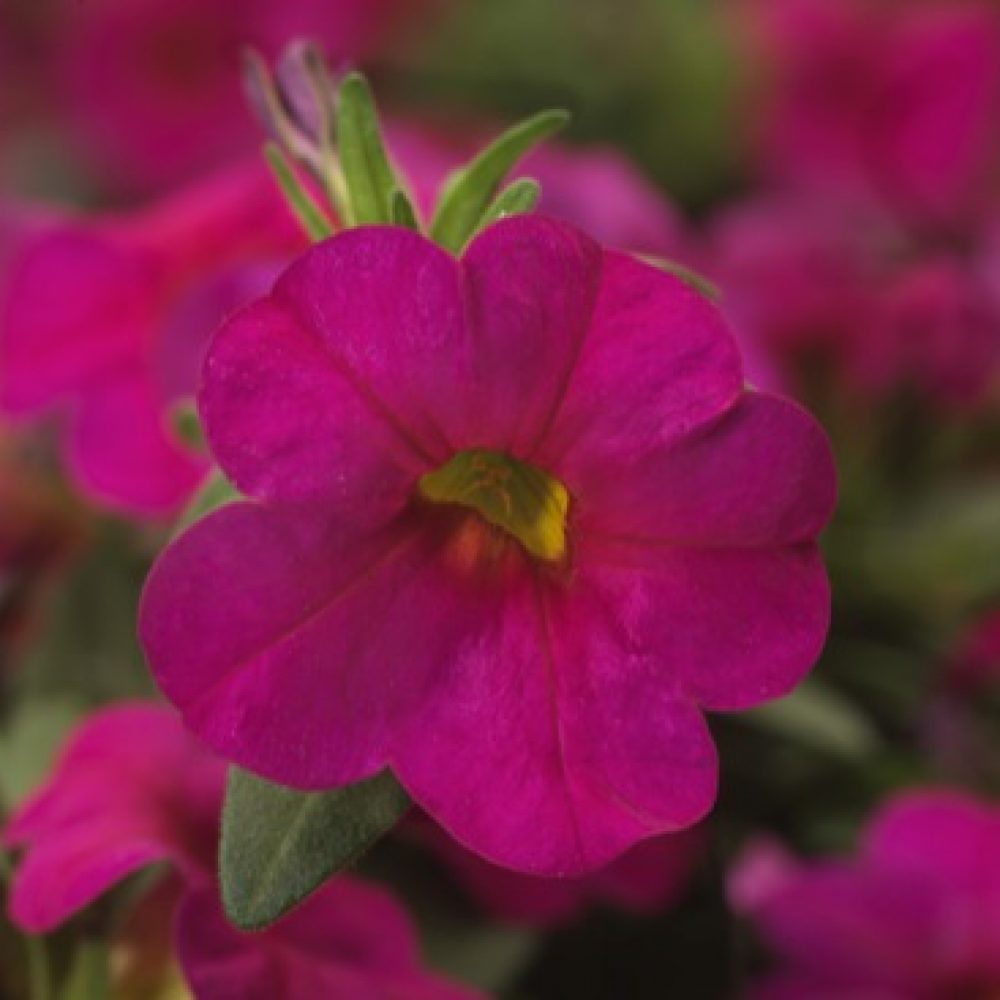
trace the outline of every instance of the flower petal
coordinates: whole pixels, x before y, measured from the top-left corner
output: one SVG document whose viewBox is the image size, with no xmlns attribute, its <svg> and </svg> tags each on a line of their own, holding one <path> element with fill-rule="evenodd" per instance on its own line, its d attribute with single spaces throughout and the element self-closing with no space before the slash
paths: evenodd
<svg viewBox="0 0 1000 1000">
<path fill-rule="evenodd" d="M 51 781 L 16 812 L 3 834 L 7 845 L 25 845 L 28 852 L 16 871 L 10 904 L 13 919 L 23 928 L 36 932 L 51 930 L 126 875 L 154 861 L 172 860 L 188 878 L 206 879 L 213 870 L 217 826 L 224 778 L 224 765 L 207 754 L 184 730 L 177 716 L 165 706 L 126 704 L 100 711 L 84 723 L 66 747 Z M 140 747 L 143 753 L 123 753 L 123 747 Z"/>
<path fill-rule="evenodd" d="M 67 443 L 69 463 L 78 482 L 103 502 L 130 512 L 150 516 L 164 516 L 175 512 L 188 500 L 207 471 L 207 461 L 184 446 L 171 431 L 166 410 L 141 372 L 124 371 L 117 377 L 107 379 L 89 390 L 74 409 Z"/>
<path fill-rule="evenodd" d="M 595 465 L 588 466 L 578 488 L 581 499 L 577 529 L 581 536 L 593 534 L 633 537 L 636 541 L 684 546 L 749 548 L 809 541 L 816 537 L 830 518 L 836 499 L 835 469 L 829 443 L 817 421 L 793 402 L 768 395 L 748 391 L 721 419 L 676 442 L 634 457 L 634 463 L 613 476 L 598 473 Z"/>
<path fill-rule="evenodd" d="M 601 253 L 599 247 L 573 227 L 541 216 L 520 215 L 490 226 L 471 242 L 462 259 L 467 315 L 473 339 L 470 390 L 461 425 L 453 429 L 459 447 L 491 446 L 521 457 L 531 452 L 546 431 L 560 405 L 587 334 L 601 279 Z"/>
<path fill-rule="evenodd" d="M 385 891 L 348 876 L 340 876 L 307 900 L 301 907 L 263 933 L 240 933 L 224 917 L 213 889 L 190 894 L 181 905 L 176 924 L 177 951 L 186 976 L 197 995 L 225 1000 L 295 1000 L 317 997 L 341 997 L 362 1000 L 471 1000 L 475 995 L 421 970 L 415 936 L 401 908 Z"/>
<path fill-rule="evenodd" d="M 736 398 L 744 382 L 738 350 L 718 310 L 700 294 L 671 275 L 622 254 L 608 251 L 604 254 L 599 295 L 584 344 L 550 433 L 537 452 L 537 461 L 582 491 L 595 477 L 612 478 L 636 465 L 647 453 L 668 444 L 722 413 Z"/>
<path fill-rule="evenodd" d="M 471 595 L 463 617 L 475 628 L 440 681 L 434 697 L 401 733 L 392 752 L 392 767 L 416 800 L 460 842 L 493 862 L 524 872 L 553 876 L 580 875 L 599 869 L 639 839 L 693 823 L 705 813 L 715 797 L 716 759 L 710 736 L 698 711 L 670 682 L 664 683 L 641 639 L 629 634 L 582 580 L 574 580 L 572 597 L 555 592 L 526 573 L 520 581 L 505 581 L 505 594 L 490 593 L 474 604 Z"/>
<path fill-rule="evenodd" d="M 439 546 L 435 533 L 418 530 L 406 516 L 378 532 L 363 534 L 351 523 L 332 523 L 325 516 L 243 503 L 229 505 L 197 523 L 163 552 L 147 581 L 140 613 L 140 634 L 152 669 L 165 693 L 181 710 L 189 727 L 223 756 L 277 781 L 303 788 L 331 787 L 355 781 L 385 767 L 387 736 L 426 691 L 466 627 L 447 591 L 447 582 L 434 578 Z"/>
</svg>

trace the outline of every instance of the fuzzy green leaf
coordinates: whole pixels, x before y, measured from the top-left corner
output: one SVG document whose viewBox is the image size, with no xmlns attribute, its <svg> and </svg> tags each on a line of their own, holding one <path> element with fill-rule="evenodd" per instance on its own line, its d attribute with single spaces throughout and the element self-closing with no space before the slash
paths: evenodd
<svg viewBox="0 0 1000 1000">
<path fill-rule="evenodd" d="M 450 177 L 440 198 L 431 227 L 431 237 L 452 252 L 459 252 L 470 238 L 480 227 L 506 175 L 530 149 L 566 125 L 570 116 L 563 110 L 550 110 L 536 115 L 512 127 L 495 140 L 466 165 Z"/>
<path fill-rule="evenodd" d="M 341 167 L 347 190 L 351 225 L 393 222 L 394 194 L 400 187 L 388 159 L 382 139 L 374 100 L 370 87 L 362 75 L 356 72 L 346 75 L 339 90 L 337 116 L 337 145 Z"/>
<path fill-rule="evenodd" d="M 418 231 L 420 227 L 414 208 L 409 198 L 402 189 L 397 188 L 392 192 L 391 203 L 391 221 L 395 224 Z"/>
<path fill-rule="evenodd" d="M 323 792 L 304 792 L 277 785 L 237 768 L 230 770 L 223 816 L 220 861 L 222 897 L 227 916 L 239 927 L 248 930 L 261 929 L 279 918 L 335 874 L 349 866 L 377 840 L 397 823 L 411 804 L 407 795 L 389 771 L 345 788 Z"/>
<path fill-rule="evenodd" d="M 483 218 L 480 229 L 484 228 L 492 223 L 509 216 L 531 212 L 537 204 L 541 195 L 541 188 L 538 182 L 531 178 L 521 178 L 513 182 L 499 193 L 487 210 Z"/>
</svg>

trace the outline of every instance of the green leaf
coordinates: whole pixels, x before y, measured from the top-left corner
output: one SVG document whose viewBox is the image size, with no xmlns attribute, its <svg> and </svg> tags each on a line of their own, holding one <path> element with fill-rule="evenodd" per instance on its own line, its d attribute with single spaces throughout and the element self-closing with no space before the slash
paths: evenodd
<svg viewBox="0 0 1000 1000">
<path fill-rule="evenodd" d="M 420 227 L 414 208 L 409 198 L 403 190 L 397 187 L 393 190 L 391 200 L 391 221 L 395 224 L 418 231 Z"/>
<path fill-rule="evenodd" d="M 361 74 L 353 72 L 344 77 L 339 91 L 337 117 L 337 145 L 342 173 L 346 183 L 350 213 L 349 225 L 393 222 L 394 194 L 400 187 L 388 159 L 382 140 L 374 99 L 367 81 Z"/>
<path fill-rule="evenodd" d="M 97 941 L 87 940 L 81 943 L 75 952 L 69 974 L 59 993 L 59 1000 L 103 1000 L 111 997 L 110 963 L 107 945 Z"/>
<path fill-rule="evenodd" d="M 745 713 L 742 717 L 744 722 L 771 731 L 784 737 L 837 755 L 849 757 L 865 757 L 879 746 L 878 734 L 867 717 L 849 701 L 819 681 L 811 680 L 805 682 L 789 695 Z"/>
<path fill-rule="evenodd" d="M 277 785 L 237 768 L 231 768 L 223 814 L 220 860 L 222 897 L 227 915 L 238 927 L 249 930 L 261 929 L 279 918 L 336 873 L 349 866 L 379 838 L 397 823 L 411 804 L 407 795 L 389 771 L 345 788 L 323 792 L 304 792 Z"/>
<path fill-rule="evenodd" d="M 178 520 L 174 534 L 178 534 L 208 514 L 228 503 L 242 499 L 242 495 L 219 470 L 215 469 L 202 485 Z"/>
<path fill-rule="evenodd" d="M 531 212 L 536 206 L 541 195 L 541 187 L 536 180 L 529 178 L 522 178 L 513 182 L 498 194 L 484 215 L 479 229 L 484 228 L 492 223 L 509 216 Z"/>
<path fill-rule="evenodd" d="M 531 148 L 566 125 L 570 117 L 567 111 L 551 110 L 536 115 L 510 128 L 482 151 L 470 162 L 449 178 L 439 201 L 430 230 L 432 238 L 452 252 L 459 252 L 473 234 L 478 230 L 506 175 Z"/>
<path fill-rule="evenodd" d="M 265 157 L 290 208 L 311 240 L 318 242 L 332 235 L 334 231 L 331 223 L 298 178 L 293 167 L 280 147 L 274 143 L 267 143 L 264 149 Z"/>
</svg>

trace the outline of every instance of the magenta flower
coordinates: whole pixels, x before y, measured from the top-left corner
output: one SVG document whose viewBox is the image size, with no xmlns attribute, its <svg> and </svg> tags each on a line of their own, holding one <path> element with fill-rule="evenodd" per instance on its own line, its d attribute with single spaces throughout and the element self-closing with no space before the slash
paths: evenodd
<svg viewBox="0 0 1000 1000">
<path fill-rule="evenodd" d="M 176 908 L 176 947 L 186 976 L 198 996 L 247 1000 L 313 1000 L 317 997 L 390 997 L 402 1000 L 454 1000 L 472 995 L 422 971 L 415 936 L 403 912 L 386 893 L 345 875 L 327 885 L 291 916 L 262 934 L 242 934 L 224 921 L 215 885 L 215 855 L 224 784 L 224 765 L 189 735 L 172 709 L 152 704 L 129 703 L 98 711 L 81 725 L 66 747 L 48 784 L 17 810 L 4 831 L 4 843 L 27 851 L 16 871 L 8 906 L 14 923 L 31 932 L 50 931 L 130 873 L 157 861 L 170 861 L 181 878 L 159 882 L 130 912 L 123 948 L 157 954 Z M 139 954 L 127 974 L 162 978 L 171 971 L 162 961 L 145 970 Z"/>
<path fill-rule="evenodd" d="M 850 996 L 908 1000 L 993 996 L 1000 984 L 1000 810 L 960 792 L 939 791 L 908 793 L 883 806 L 867 826 L 856 860 L 798 863 L 776 848 L 763 846 L 751 850 L 732 875 L 731 894 L 735 906 L 751 917 L 779 961 L 779 969 L 751 994 L 763 1000 L 804 1000 Z"/>
<path fill-rule="evenodd" d="M 1000 110 L 1000 20 L 995 5 L 986 0 L 950 4 L 929 0 L 903 4 L 886 4 L 864 0 L 829 3 L 824 0 L 753 0 L 739 9 L 750 14 L 748 37 L 754 37 L 762 68 L 771 85 L 759 111 L 756 137 L 761 158 L 771 173 L 791 182 L 867 197 L 886 204 L 909 219 L 948 223 L 973 221 L 984 197 L 994 192 L 999 147 L 993 125 Z"/>
<path fill-rule="evenodd" d="M 180 962 L 195 995 L 215 1000 L 309 1000 L 324 997 L 352 1000 L 470 1000 L 479 995 L 426 972 L 421 965 L 416 937 L 404 912 L 386 891 L 342 875 L 310 897 L 301 907 L 262 933 L 239 933 L 224 917 L 214 891 L 204 890 L 188 895 L 177 914 L 176 941 Z"/>
<path fill-rule="evenodd" d="M 650 839 L 637 844 L 606 867 L 590 875 L 579 878 L 548 879 L 519 873 L 495 866 L 463 848 L 429 821 L 417 815 L 409 822 L 410 830 L 419 842 L 431 849 L 452 872 L 466 892 L 488 912 L 505 921 L 531 926 L 546 927 L 565 923 L 581 915 L 592 905 L 603 904 L 631 913 L 640 914 L 662 911 L 677 902 L 689 884 L 703 856 L 705 843 L 703 829 L 697 828 Z"/>
<path fill-rule="evenodd" d="M 208 5 L 194 0 L 105 0 L 98 4 L 65 4 L 49 45 L 62 107 L 83 149 L 118 184 L 148 190 L 191 180 L 201 171 L 253 150 L 258 136 L 245 109 L 239 62 L 243 49 L 253 46 L 271 59 L 285 43 L 296 37 L 316 38 L 334 62 L 359 59 L 385 40 L 400 15 L 428 5 L 394 0 L 216 0 Z"/>
<path fill-rule="evenodd" d="M 816 660 L 828 625 L 829 588 L 814 540 L 834 505 L 834 473 L 826 439 L 812 419 L 788 401 L 745 391 L 737 349 L 713 306 L 681 282 L 544 217 L 517 217 L 485 230 L 458 261 L 414 232 L 383 226 L 348 231 L 314 248 L 285 273 L 269 296 L 238 314 L 217 333 L 206 361 L 199 405 L 214 455 L 250 502 L 231 504 L 200 522 L 163 552 L 146 586 L 139 628 L 153 671 L 192 729 L 221 754 L 276 781 L 307 789 L 344 785 L 390 766 L 416 801 L 460 842 L 499 864 L 539 874 L 580 874 L 600 868 L 638 840 L 694 823 L 711 807 L 716 791 L 717 756 L 700 709 L 739 709 L 788 692 Z"/>
<path fill-rule="evenodd" d="M 65 414 L 67 462 L 81 486 L 101 503 L 141 516 L 163 516 L 176 511 L 188 498 L 208 467 L 205 459 L 182 444 L 170 424 L 170 404 L 192 393 L 207 336 L 225 314 L 258 293 L 303 242 L 264 169 L 256 165 L 233 169 L 146 210 L 124 217 L 52 224 L 20 246 L 11 265 L 6 308 L 0 331 L 4 362 L 0 375 L 0 403 L 8 414 L 30 417 L 56 409 Z"/>
<path fill-rule="evenodd" d="M 36 933 L 51 930 L 129 874 L 157 861 L 169 860 L 189 883 L 212 883 L 225 766 L 186 734 L 173 710 L 152 704 L 126 703 L 96 712 L 78 729 L 65 748 L 48 784 L 15 811 L 4 832 L 5 844 L 27 848 L 16 873 L 9 901 L 11 917 L 20 927 Z"/>
</svg>

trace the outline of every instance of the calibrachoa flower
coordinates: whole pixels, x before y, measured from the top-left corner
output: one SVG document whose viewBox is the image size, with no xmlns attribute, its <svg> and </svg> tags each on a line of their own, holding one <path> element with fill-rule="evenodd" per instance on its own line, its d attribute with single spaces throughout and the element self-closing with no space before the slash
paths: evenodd
<svg viewBox="0 0 1000 1000">
<path fill-rule="evenodd" d="M 27 849 L 16 872 L 9 902 L 11 918 L 21 927 L 34 933 L 53 929 L 127 875 L 156 861 L 169 860 L 189 882 L 211 884 L 225 772 L 224 766 L 185 732 L 175 713 L 165 706 L 126 702 L 94 713 L 77 729 L 65 747 L 48 783 L 16 811 L 4 830 L 4 843 Z"/>
<path fill-rule="evenodd" d="M 416 938 L 404 912 L 386 891 L 348 876 L 340 876 L 317 892 L 291 914 L 262 933 L 239 933 L 224 917 L 214 891 L 206 889 L 188 896 L 179 909 L 176 931 L 177 952 L 187 978 L 197 996 L 210 1000 L 311 1000 L 328 997 L 349 1000 L 475 1000 L 478 994 L 423 971 Z"/>
<path fill-rule="evenodd" d="M 304 242 L 262 165 L 236 167 L 145 210 L 125 216 L 52 223 L 21 244 L 11 261 L 7 300 L 0 333 L 3 355 L 0 371 L 0 403 L 8 414 L 25 417 L 60 409 L 66 416 L 65 448 L 70 466 L 83 489 L 104 503 L 144 517 L 172 514 L 186 501 L 208 467 L 206 460 L 183 444 L 170 424 L 170 404 L 193 393 L 204 345 L 213 329 L 228 312 L 257 295 Z"/>
<path fill-rule="evenodd" d="M 749 852 L 732 875 L 731 894 L 735 906 L 751 917 L 779 961 L 779 970 L 759 984 L 752 996 L 766 1000 L 819 1000 L 823 998 L 864 997 L 909 1000 L 994 996 L 1000 987 L 1000 815 L 996 806 L 959 792 L 933 791 L 904 794 L 882 807 L 865 830 L 856 860 L 797 862 L 772 845 L 760 845 Z"/>
<path fill-rule="evenodd" d="M 417 802 L 461 842 L 499 864 L 539 874 L 580 874 L 600 868 L 638 840 L 693 823 L 710 808 L 716 793 L 716 753 L 700 709 L 740 709 L 788 692 L 815 661 L 827 629 L 830 593 L 814 538 L 829 518 L 836 489 L 828 445 L 816 422 L 790 402 L 745 390 L 738 352 L 715 307 L 673 276 L 596 244 L 576 229 L 543 217 L 516 217 L 485 229 L 458 260 L 414 232 L 389 226 L 350 230 L 312 249 L 279 279 L 272 293 L 224 324 L 208 353 L 198 404 L 214 456 L 249 501 L 230 504 L 195 525 L 163 553 L 144 590 L 140 630 L 153 671 L 192 729 L 221 754 L 276 781 L 307 789 L 345 785 L 390 766 Z"/>
<path fill-rule="evenodd" d="M 909 220 L 950 225 L 975 221 L 983 198 L 996 194 L 996 173 L 1000 149 L 993 124 L 1000 109 L 1000 14 L 989 0 L 922 0 L 901 4 L 872 0 L 747 0 L 737 5 L 760 56 L 762 73 L 770 85 L 757 113 L 759 152 L 772 173 L 792 182 L 867 197 L 888 205 Z"/>
<path fill-rule="evenodd" d="M 123 946 L 136 951 L 127 975 L 141 982 L 143 975 L 169 976 L 171 969 L 161 961 L 143 969 L 142 951 L 158 958 L 156 936 L 169 926 L 167 911 L 176 909 L 175 932 L 179 961 L 196 996 L 214 1000 L 230 997 L 247 1000 L 312 1000 L 320 996 L 412 1000 L 452 1000 L 473 995 L 422 970 L 416 940 L 403 911 L 386 892 L 344 875 L 322 888 L 292 915 L 262 934 L 244 934 L 225 923 L 215 884 L 215 854 L 224 783 L 224 765 L 186 732 L 175 712 L 164 706 L 127 702 L 95 713 L 73 734 L 48 784 L 15 812 L 4 832 L 5 843 L 27 851 L 16 871 L 9 904 L 12 920 L 32 933 L 51 930 L 129 874 L 156 861 L 169 860 L 181 878 L 159 883 L 136 904 Z"/>
<path fill-rule="evenodd" d="M 635 914 L 645 914 L 663 910 L 676 903 L 689 884 L 703 856 L 705 843 L 704 830 L 696 828 L 649 839 L 636 845 L 605 868 L 582 878 L 549 879 L 518 873 L 493 865 L 460 846 L 435 825 L 418 814 L 410 822 L 410 829 L 420 842 L 432 850 L 454 874 L 464 889 L 490 913 L 504 920 L 525 925 L 545 927 L 565 923 L 581 915 L 590 905 L 601 904 Z"/>
</svg>

